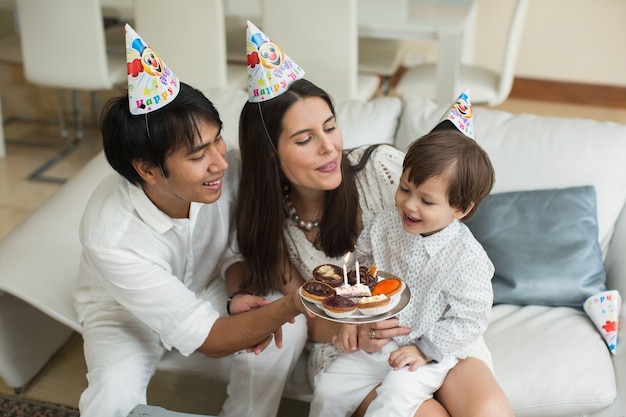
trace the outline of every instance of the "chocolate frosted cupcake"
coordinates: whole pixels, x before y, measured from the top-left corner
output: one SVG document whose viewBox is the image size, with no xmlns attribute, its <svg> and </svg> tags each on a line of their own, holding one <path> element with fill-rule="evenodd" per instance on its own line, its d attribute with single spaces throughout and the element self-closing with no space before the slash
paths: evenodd
<svg viewBox="0 0 626 417">
<path fill-rule="evenodd" d="M 324 311 L 328 316 L 339 319 L 347 317 L 351 315 L 357 308 L 357 304 L 348 298 L 338 295 L 334 295 L 327 298 L 322 301 L 322 307 Z"/>
<path fill-rule="evenodd" d="M 340 286 L 343 282 L 343 275 L 342 268 L 338 266 L 330 264 L 323 264 L 316 267 L 313 271 L 313 277 L 317 280 L 328 284 L 334 287 Z"/>
<path fill-rule="evenodd" d="M 330 296 L 335 294 L 335 288 L 323 282 L 313 279 L 304 283 L 301 288 L 301 294 L 304 299 L 310 302 L 317 304 L 321 304 L 322 300 Z"/>
<path fill-rule="evenodd" d="M 376 275 L 376 270 L 372 269 L 372 267 L 368 268 L 360 266 L 359 269 L 359 275 L 360 273 L 359 279 L 360 283 L 367 285 L 371 289 L 377 283 L 378 279 Z M 348 278 L 348 282 L 350 285 L 354 285 L 358 284 L 356 278 L 356 270 L 352 269 L 347 274 Z M 374 272 L 374 274 L 371 273 Z"/>
</svg>

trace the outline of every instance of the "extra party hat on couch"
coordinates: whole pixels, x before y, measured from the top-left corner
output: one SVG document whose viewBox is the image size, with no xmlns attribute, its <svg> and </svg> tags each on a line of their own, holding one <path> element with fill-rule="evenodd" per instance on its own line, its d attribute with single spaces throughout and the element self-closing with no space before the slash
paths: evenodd
<svg viewBox="0 0 626 417">
<path fill-rule="evenodd" d="M 247 53 L 249 101 L 253 103 L 266 101 L 279 95 L 286 91 L 290 84 L 304 76 L 304 70 L 289 58 L 279 46 L 273 42 L 251 22 L 247 20 L 246 31 L 246 45 Z"/>
<path fill-rule="evenodd" d="M 146 114 L 152 111 L 160 109 L 172 101 L 177 95 L 180 89 L 179 79 L 149 46 L 136 32 L 130 25 L 125 24 L 127 70 L 128 74 L 128 95 L 130 112 L 134 115 Z"/>
<path fill-rule="evenodd" d="M 469 92 L 469 90 L 465 90 L 447 110 L 434 129 L 435 130 L 446 128 L 452 125 L 453 126 L 470 139 L 475 139 L 474 134 L 473 115 L 471 102 Z"/>
<path fill-rule="evenodd" d="M 622 301 L 619 292 L 615 290 L 610 290 L 601 292 L 588 298 L 583 305 L 584 310 L 590 318 L 605 341 L 611 353 L 615 355 L 618 342 L 619 321 L 621 310 Z"/>
</svg>

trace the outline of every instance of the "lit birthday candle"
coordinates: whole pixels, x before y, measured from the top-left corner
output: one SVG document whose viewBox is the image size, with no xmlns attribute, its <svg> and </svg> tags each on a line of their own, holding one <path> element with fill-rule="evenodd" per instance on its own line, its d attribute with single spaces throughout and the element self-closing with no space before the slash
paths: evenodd
<svg viewBox="0 0 626 417">
<path fill-rule="evenodd" d="M 344 285 L 347 286 L 349 285 L 348 281 L 347 272 L 347 267 L 346 265 L 350 255 L 349 251 L 345 256 L 344 258 L 343 269 Z"/>
</svg>

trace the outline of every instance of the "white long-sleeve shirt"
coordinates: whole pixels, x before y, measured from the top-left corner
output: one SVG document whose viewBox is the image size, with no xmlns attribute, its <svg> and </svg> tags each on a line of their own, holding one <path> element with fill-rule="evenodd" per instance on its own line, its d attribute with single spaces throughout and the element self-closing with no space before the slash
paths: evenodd
<svg viewBox="0 0 626 417">
<path fill-rule="evenodd" d="M 191 203 L 189 219 L 173 219 L 158 209 L 139 187 L 133 185 L 115 172 L 105 178 L 93 193 L 82 218 L 79 234 L 83 249 L 77 289 L 74 294 L 76 307 L 81 323 L 89 313 L 102 309 L 127 309 L 156 332 L 166 348 L 176 347 L 182 354 L 189 355 L 203 343 L 216 320 L 224 311 L 224 305 L 214 305 L 203 299 L 203 294 L 216 285 L 223 287 L 223 271 L 239 258 L 229 249 L 235 234 L 231 227 L 233 209 L 238 188 L 240 169 L 240 160 L 237 151 L 228 151 L 226 158 L 230 166 L 225 173 L 221 198 L 211 204 Z"/>
<path fill-rule="evenodd" d="M 419 340 L 418 347 L 427 345 L 431 349 L 425 354 L 434 359 L 446 355 L 467 356 L 463 349 L 478 339 L 484 332 L 488 325 L 493 299 L 491 280 L 494 273 L 494 267 L 483 248 L 465 224 L 456 220 L 439 232 L 426 237 L 409 233 L 404 230 L 396 208 L 379 213 L 360 236 L 357 246 L 361 251 L 371 254 L 373 263 L 382 271 L 393 274 L 404 280 L 411 292 L 409 304 L 399 315 L 400 325 L 412 328 L 411 334 L 393 338 L 402 346 L 415 343 Z"/>
</svg>

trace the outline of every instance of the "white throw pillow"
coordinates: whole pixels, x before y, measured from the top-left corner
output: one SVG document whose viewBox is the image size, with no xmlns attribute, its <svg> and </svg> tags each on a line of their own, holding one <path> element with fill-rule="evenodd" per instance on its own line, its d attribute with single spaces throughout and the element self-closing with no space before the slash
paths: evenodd
<svg viewBox="0 0 626 417">
<path fill-rule="evenodd" d="M 393 144 L 399 118 L 400 118 L 402 104 L 400 99 L 393 97 L 381 97 L 368 101 L 356 100 L 346 101 L 341 103 L 336 106 L 337 123 L 342 133 L 345 149 L 353 148 L 364 145 L 380 143 Z"/>
<path fill-rule="evenodd" d="M 222 135 L 227 144 L 228 149 L 233 149 L 238 148 L 239 120 L 241 111 L 248 98 L 247 92 L 243 90 L 234 90 L 210 89 L 203 92 L 217 109 L 223 124 Z"/>
<path fill-rule="evenodd" d="M 597 195 L 599 240 L 604 258 L 613 233 L 615 223 L 626 201 L 626 171 L 624 163 L 626 159 L 626 125 L 610 122 L 601 122 L 588 119 L 574 118 L 544 117 L 527 114 L 514 115 L 506 112 L 473 107 L 475 135 L 477 140 L 489 154 L 496 172 L 496 182 L 492 193 L 528 190 L 559 188 L 594 185 Z M 404 151 L 412 141 L 430 131 L 440 119 L 448 106 L 437 106 L 433 101 L 413 95 L 403 97 L 403 110 L 395 146 Z"/>
</svg>

